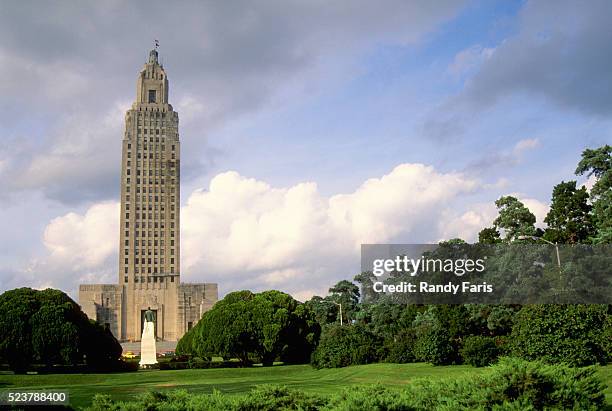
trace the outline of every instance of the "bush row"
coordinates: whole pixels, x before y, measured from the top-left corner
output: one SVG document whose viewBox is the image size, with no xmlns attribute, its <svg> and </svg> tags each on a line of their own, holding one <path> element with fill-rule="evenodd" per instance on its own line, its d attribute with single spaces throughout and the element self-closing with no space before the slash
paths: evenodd
<svg viewBox="0 0 612 411">
<path fill-rule="evenodd" d="M 312 365 L 317 368 L 331 368 L 379 362 L 405 363 L 423 361 L 436 365 L 467 364 L 480 367 L 495 363 L 499 356 L 510 355 L 528 360 L 542 360 L 548 363 L 564 362 L 577 366 L 607 363 L 611 358 L 611 318 L 606 305 L 528 305 L 517 310 L 510 320 L 504 320 L 503 334 L 496 334 L 501 328 L 496 320 L 491 328 L 491 313 L 500 312 L 507 316 L 510 309 L 504 307 L 494 310 L 485 306 L 430 306 L 415 315 L 411 324 L 393 332 L 383 332 L 367 323 L 348 325 L 329 324 L 323 327 L 319 343 L 311 358 Z M 490 311 L 484 317 L 480 311 Z M 479 326 L 478 321 L 488 325 Z"/>
<path fill-rule="evenodd" d="M 539 362 L 529 362 L 513 358 L 505 358 L 482 374 L 450 379 L 428 379 L 418 380 L 401 389 L 390 389 L 380 385 L 352 387 L 335 396 L 325 397 L 277 386 L 261 386 L 242 396 L 227 395 L 217 392 L 210 394 L 190 394 L 185 391 L 153 392 L 142 395 L 134 402 L 116 402 L 104 395 L 96 395 L 89 411 L 113 410 L 159 410 L 163 409 L 182 410 L 276 410 L 280 409 L 353 411 L 368 410 L 470 410 L 474 409 L 523 410 L 562 409 L 593 410 L 600 409 L 604 403 L 603 385 L 596 375 L 596 367 L 574 368 L 564 365 L 549 365 Z"/>
</svg>

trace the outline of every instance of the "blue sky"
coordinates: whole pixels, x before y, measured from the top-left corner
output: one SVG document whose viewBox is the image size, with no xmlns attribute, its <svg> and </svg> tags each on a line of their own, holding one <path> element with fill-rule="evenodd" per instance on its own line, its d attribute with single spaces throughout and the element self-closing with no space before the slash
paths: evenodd
<svg viewBox="0 0 612 411">
<path fill-rule="evenodd" d="M 359 266 L 358 245 L 364 242 L 431 242 L 457 235 L 470 240 L 495 217 L 494 201 L 505 193 L 519 196 L 542 221 L 554 184 L 571 178 L 582 149 L 611 143 L 612 77 L 612 31 L 606 18 L 612 10 L 609 2 L 600 2 L 454 1 L 434 2 L 235 2 L 182 2 L 170 10 L 161 2 L 150 2 L 150 9 L 137 4 L 50 1 L 41 12 L 35 2 L 7 2 L 0 21 L 0 179 L 6 191 L 0 199 L 0 214 L 6 234 L 0 242 L 0 288 L 58 286 L 74 295 L 80 282 L 115 282 L 118 232 L 117 201 L 123 114 L 133 100 L 136 76 L 155 38 L 161 42 L 160 52 L 171 82 L 170 101 L 181 116 L 182 162 L 182 275 L 188 281 L 219 281 L 220 290 L 281 288 L 301 298 L 324 291 L 338 279 L 352 278 Z"/>
</svg>

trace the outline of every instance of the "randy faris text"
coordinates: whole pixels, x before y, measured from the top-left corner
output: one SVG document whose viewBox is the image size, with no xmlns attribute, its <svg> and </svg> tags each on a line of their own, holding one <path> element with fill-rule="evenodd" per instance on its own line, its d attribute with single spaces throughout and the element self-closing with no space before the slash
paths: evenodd
<svg viewBox="0 0 612 411">
<path fill-rule="evenodd" d="M 479 284 L 475 284 L 468 282 L 463 282 L 460 284 L 454 284 L 451 282 L 444 284 L 433 284 L 422 281 L 417 283 L 407 282 L 402 282 L 395 284 L 385 284 L 382 282 L 375 282 L 373 285 L 373 290 L 378 293 L 443 293 L 455 295 L 459 293 L 493 293 L 493 286 L 484 282 Z"/>
</svg>

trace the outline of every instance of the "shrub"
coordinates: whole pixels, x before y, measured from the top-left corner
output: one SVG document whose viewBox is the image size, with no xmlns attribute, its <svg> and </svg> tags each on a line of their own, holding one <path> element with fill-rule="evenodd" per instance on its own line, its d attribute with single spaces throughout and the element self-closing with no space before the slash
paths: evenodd
<svg viewBox="0 0 612 411">
<path fill-rule="evenodd" d="M 607 360 L 606 347 L 606 333 L 611 332 L 606 328 L 610 326 L 607 311 L 607 307 L 603 305 L 529 305 L 523 307 L 517 316 L 511 337 L 513 355 L 529 360 L 543 360 L 549 363 L 564 362 L 579 366 L 601 363 L 605 364 Z"/>
<path fill-rule="evenodd" d="M 235 409 L 240 410 L 259 410 L 264 411 L 287 410 L 299 410 L 304 411 L 317 410 L 326 404 L 326 400 L 319 396 L 305 393 L 301 391 L 281 386 L 260 386 L 251 391 L 249 394 L 241 397 L 236 401 Z"/>
<path fill-rule="evenodd" d="M 394 338 L 387 340 L 385 344 L 386 353 L 385 362 L 394 363 L 410 363 L 415 362 L 416 358 L 414 353 L 414 349 L 416 338 L 414 331 L 411 329 L 400 331 L 400 333 Z"/>
<path fill-rule="evenodd" d="M 481 374 L 449 379 L 427 379 L 417 380 L 402 389 L 391 389 L 380 385 L 351 387 L 330 398 L 326 398 L 279 386 L 260 386 L 243 395 L 228 395 L 217 392 L 210 394 L 190 394 L 184 391 L 151 392 L 140 396 L 133 402 L 114 402 L 107 396 L 96 395 L 89 411 L 111 410 L 115 411 L 140 410 L 253 410 L 270 411 L 279 409 L 294 410 L 358 411 L 381 410 L 545 410 L 559 409 L 596 410 L 603 407 L 605 398 L 603 392 L 605 387 L 597 377 L 595 367 L 573 368 L 566 365 L 547 365 L 541 362 L 529 362 L 518 359 L 502 358 L 500 362 Z"/>
<path fill-rule="evenodd" d="M 382 410 L 396 410 L 409 411 L 417 409 L 409 405 L 410 399 L 406 398 L 406 392 L 391 389 L 379 384 L 375 385 L 351 387 L 350 389 L 346 389 L 336 396 L 332 397 L 329 403 L 324 409 L 327 411 L 359 411 Z"/>
<path fill-rule="evenodd" d="M 324 327 L 319 344 L 312 356 L 311 364 L 316 368 L 335 368 L 361 364 L 366 364 L 378 361 L 381 344 L 380 339 L 375 336 L 360 325 L 346 325 L 342 326 L 333 324 Z"/>
<path fill-rule="evenodd" d="M 328 401 L 320 396 L 305 393 L 301 391 L 278 386 L 260 386 L 241 396 L 226 395 L 216 391 L 211 394 L 191 394 L 184 390 L 161 392 L 149 392 L 138 396 L 135 401 L 121 402 L 114 401 L 107 395 L 95 395 L 88 411 L 120 411 L 159 410 L 200 410 L 205 411 L 230 410 L 241 411 L 245 410 L 254 411 L 295 410 L 310 411 L 321 409 Z"/>
<path fill-rule="evenodd" d="M 453 345 L 450 340 L 450 336 L 447 330 L 438 325 L 433 325 L 420 330 L 417 339 L 415 349 L 416 358 L 423 361 L 431 363 L 435 365 L 443 365 L 452 364 L 455 357 Z"/>
<path fill-rule="evenodd" d="M 489 365 L 495 362 L 500 354 L 500 350 L 497 345 L 494 337 L 480 336 L 469 336 L 464 339 L 460 353 L 464 363 L 478 367 L 481 367 Z"/>
<path fill-rule="evenodd" d="M 476 376 L 472 375 L 453 379 L 429 379 L 417 380 L 402 390 L 390 389 L 379 385 L 351 388 L 330 400 L 326 410 L 343 411 L 379 409 L 377 410 L 457 410 L 490 409 L 518 410 L 565 409 L 593 410 L 600 409 L 604 403 L 604 387 L 597 377 L 595 368 L 574 368 L 564 365 L 548 365 L 538 362 L 527 362 L 522 360 L 505 358 L 487 372 Z"/>
</svg>

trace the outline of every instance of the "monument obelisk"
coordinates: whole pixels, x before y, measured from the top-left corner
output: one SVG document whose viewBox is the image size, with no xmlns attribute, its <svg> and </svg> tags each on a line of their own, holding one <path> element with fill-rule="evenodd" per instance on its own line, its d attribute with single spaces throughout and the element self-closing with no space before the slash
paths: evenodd
<svg viewBox="0 0 612 411">
<path fill-rule="evenodd" d="M 146 367 L 157 363 L 156 356 L 155 324 L 155 316 L 149 306 L 147 310 L 144 314 L 144 323 L 141 341 L 141 350 L 140 354 L 141 358 L 139 363 L 141 367 Z"/>
</svg>

